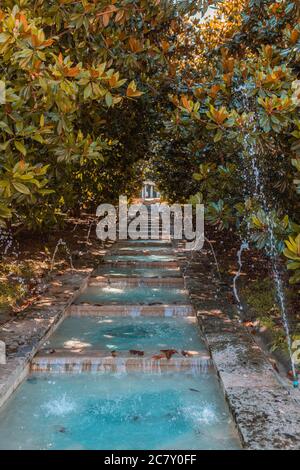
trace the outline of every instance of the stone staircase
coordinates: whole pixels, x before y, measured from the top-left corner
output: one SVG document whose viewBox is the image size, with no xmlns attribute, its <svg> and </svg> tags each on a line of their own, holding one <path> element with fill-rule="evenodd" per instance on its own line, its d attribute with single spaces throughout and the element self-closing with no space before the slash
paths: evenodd
<svg viewBox="0 0 300 470">
<path fill-rule="evenodd" d="M 101 265 L 93 273 L 86 288 L 69 307 L 66 311 L 66 316 L 85 317 L 131 317 L 133 323 L 136 317 L 173 317 L 188 318 L 192 317 L 197 328 L 195 312 L 184 287 L 184 283 L 180 268 L 180 263 L 173 248 L 169 234 L 163 231 L 161 222 L 159 226 L 160 240 L 146 240 L 151 234 L 151 222 L 147 222 L 148 231 L 141 232 L 142 240 L 128 240 L 115 243 Z M 174 354 L 168 358 L 161 353 L 158 345 L 157 352 L 147 351 L 133 355 L 131 351 L 111 354 L 107 351 L 91 350 L 87 352 L 79 349 L 41 349 L 31 362 L 31 372 L 57 372 L 61 373 L 72 372 L 100 372 L 137 371 L 146 372 L 183 371 L 192 370 L 198 372 L 205 373 L 212 365 L 209 353 L 200 351 L 193 351 L 183 355 L 181 351 L 177 351 L 174 343 Z M 172 292 L 178 291 L 182 294 L 180 298 L 170 302 L 157 301 L 154 297 L 153 301 L 139 299 L 125 302 L 121 293 L 119 301 L 111 301 L 101 294 L 107 289 L 119 290 L 124 293 L 134 291 L 145 287 L 149 296 L 160 289 L 172 296 Z M 97 293 L 97 299 L 89 298 L 89 288 Z M 115 275 L 108 274 L 110 269 L 116 269 Z M 122 269 L 126 269 L 126 275 L 122 274 Z"/>
</svg>

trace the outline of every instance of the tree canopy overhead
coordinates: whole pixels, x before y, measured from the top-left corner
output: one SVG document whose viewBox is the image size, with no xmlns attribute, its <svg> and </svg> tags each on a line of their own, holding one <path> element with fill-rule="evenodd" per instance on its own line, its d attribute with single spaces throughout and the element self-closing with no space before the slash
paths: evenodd
<svg viewBox="0 0 300 470">
<path fill-rule="evenodd" d="M 300 282 L 300 206 L 299 202 L 300 184 L 300 63 L 300 45 L 299 2 L 288 0 L 226 0 L 222 1 L 122 0 L 113 1 L 71 0 L 2 0 L 0 10 L 0 224 L 4 227 L 11 224 L 39 229 L 56 223 L 62 215 L 84 208 L 91 208 L 103 201 L 114 201 L 121 193 L 132 194 L 136 191 L 145 159 L 152 162 L 160 188 L 169 199 L 203 201 L 207 209 L 207 221 L 222 231 L 232 227 L 241 235 L 250 228 L 252 240 L 260 249 L 268 244 L 267 219 L 274 225 L 277 246 L 288 258 L 293 282 Z M 258 170 L 264 198 L 255 176 Z M 210 14 L 202 16 L 211 4 Z"/>
<path fill-rule="evenodd" d="M 1 145 L 0 150 L 0 224 L 10 221 L 29 224 L 33 228 L 54 222 L 59 213 L 68 211 L 90 201 L 97 202 L 109 193 L 113 199 L 118 191 L 131 189 L 137 176 L 133 163 L 147 153 L 147 136 L 155 119 L 153 105 L 170 73 L 168 56 L 176 34 L 187 15 L 193 14 L 203 2 L 159 0 L 83 1 L 65 0 L 3 0 L 0 9 L 0 53 L 2 98 L 0 112 Z"/>
<path fill-rule="evenodd" d="M 232 228 L 243 237 L 250 237 L 258 248 L 269 247 L 269 224 L 274 229 L 278 251 L 284 251 L 289 260 L 288 267 L 293 274 L 291 282 L 300 282 L 300 202 L 299 198 L 300 156 L 300 82 L 299 78 L 300 66 L 300 2 L 263 0 L 236 0 L 220 2 L 216 7 L 213 14 L 201 22 L 193 20 L 193 26 L 189 31 L 186 55 L 181 62 L 181 88 L 170 97 L 175 108 L 166 118 L 160 144 L 164 150 L 159 169 L 158 178 L 167 197 L 179 200 L 186 187 L 192 201 L 203 201 L 206 206 L 206 220 L 220 230 Z M 188 176 L 188 164 L 180 185 L 174 186 L 173 182 L 182 170 L 181 159 L 171 142 L 185 143 L 180 155 L 185 161 L 188 148 L 190 171 L 197 160 L 197 170 Z M 198 191 L 195 195 L 192 179 L 198 183 Z M 164 162 L 168 165 L 169 175 L 162 168 Z M 160 157 L 156 153 L 153 158 L 156 165 Z"/>
</svg>

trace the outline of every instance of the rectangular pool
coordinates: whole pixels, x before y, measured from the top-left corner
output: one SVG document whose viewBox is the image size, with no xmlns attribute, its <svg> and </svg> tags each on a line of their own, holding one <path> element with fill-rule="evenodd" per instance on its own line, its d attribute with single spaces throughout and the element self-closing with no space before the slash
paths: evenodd
<svg viewBox="0 0 300 470">
<path fill-rule="evenodd" d="M 113 254 L 122 254 L 122 252 L 136 252 L 140 251 L 143 255 L 145 253 L 143 252 L 153 253 L 165 251 L 165 254 L 172 254 L 173 252 L 172 248 L 167 246 L 155 245 L 133 245 L 129 246 L 127 245 L 125 246 L 117 246 L 110 252 Z"/>
<path fill-rule="evenodd" d="M 175 277 L 181 277 L 181 273 L 179 268 L 166 268 L 168 267 L 160 268 L 145 267 L 133 266 L 128 267 L 126 266 L 114 266 L 100 265 L 94 274 L 99 275 L 113 277 L 141 277 L 152 278 Z"/>
<path fill-rule="evenodd" d="M 163 349 L 189 350 L 206 351 L 205 347 L 200 337 L 200 333 L 197 327 L 196 319 L 188 318 L 164 318 L 138 317 L 133 320 L 129 317 L 103 317 L 99 318 L 95 317 L 68 317 L 62 323 L 46 343 L 43 347 L 57 349 L 72 349 L 76 348 L 83 351 L 96 350 L 118 351 L 141 350 L 147 352 L 158 352 Z"/>
<path fill-rule="evenodd" d="M 155 263 L 159 262 L 164 263 L 175 262 L 179 260 L 176 257 L 171 255 L 147 254 L 143 255 L 132 254 L 124 255 L 114 255 L 112 254 L 104 258 L 106 263 L 118 263 L 116 262 L 124 263 L 128 262 L 129 263 Z"/>
<path fill-rule="evenodd" d="M 198 376 L 180 373 L 173 373 L 156 376 L 140 373 L 133 374 L 59 375 L 32 375 L 16 392 L 0 412 L 0 449 L 22 449 L 105 450 L 172 449 L 176 450 L 227 449 L 239 449 L 240 445 L 233 423 L 214 374 Z"/>
<path fill-rule="evenodd" d="M 189 299 L 185 290 L 180 288 L 158 287 L 147 286 L 125 287 L 107 286 L 103 287 L 93 286 L 89 286 L 84 291 L 84 292 L 75 299 L 74 304 L 77 305 L 84 303 L 97 305 L 114 304 L 138 304 L 143 305 L 148 304 L 166 304 L 189 303 Z"/>
</svg>

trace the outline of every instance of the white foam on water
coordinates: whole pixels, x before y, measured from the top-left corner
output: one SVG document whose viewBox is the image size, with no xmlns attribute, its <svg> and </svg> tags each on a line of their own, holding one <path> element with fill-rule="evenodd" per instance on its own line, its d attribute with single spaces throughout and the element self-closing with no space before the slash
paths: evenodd
<svg viewBox="0 0 300 470">
<path fill-rule="evenodd" d="M 76 408 L 76 404 L 69 399 L 66 394 L 63 394 L 62 396 L 54 400 L 52 400 L 42 405 L 42 409 L 46 412 L 46 416 L 63 416 L 67 414 L 72 413 Z"/>
<path fill-rule="evenodd" d="M 201 409 L 199 406 L 190 406 L 183 410 L 185 411 L 188 418 L 192 421 L 194 425 L 200 424 L 204 424 L 208 425 L 216 423 L 220 420 L 219 419 L 216 413 L 216 411 L 213 405 L 208 403 L 206 405 L 205 403 Z"/>
<path fill-rule="evenodd" d="M 103 292 L 108 293 L 122 293 L 124 292 L 124 288 L 120 287 L 114 287 L 108 286 L 106 287 L 102 287 Z"/>
<path fill-rule="evenodd" d="M 129 316 L 130 315 L 132 317 L 139 317 L 141 314 L 140 308 L 138 307 L 133 307 L 135 308 L 130 308 Z"/>
<path fill-rule="evenodd" d="M 173 311 L 174 311 L 173 307 L 165 307 L 165 317 L 172 317 L 173 315 Z"/>
<path fill-rule="evenodd" d="M 70 339 L 72 340 L 68 340 L 63 343 L 63 347 L 66 349 L 87 348 L 93 346 L 89 343 L 82 341 L 78 339 Z"/>
</svg>

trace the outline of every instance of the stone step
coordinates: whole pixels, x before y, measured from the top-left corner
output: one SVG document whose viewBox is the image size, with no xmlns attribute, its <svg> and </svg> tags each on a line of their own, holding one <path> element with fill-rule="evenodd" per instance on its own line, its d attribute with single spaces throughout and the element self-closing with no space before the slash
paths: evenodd
<svg viewBox="0 0 300 470">
<path fill-rule="evenodd" d="M 34 357 L 31 363 L 31 372 L 59 373 L 108 372 L 123 373 L 129 372 L 158 373 L 172 371 L 192 371 L 198 373 L 206 373 L 208 369 L 212 367 L 212 362 L 210 356 L 206 353 L 195 351 L 191 352 L 191 357 L 185 357 L 181 354 L 175 354 L 169 359 L 165 358 L 161 352 L 153 353 L 147 353 L 143 356 L 138 356 L 132 355 L 128 352 L 117 352 L 117 357 L 113 357 L 108 351 L 82 351 L 59 349 L 54 351 L 42 350 Z"/>
<path fill-rule="evenodd" d="M 124 278 L 148 278 L 155 279 L 174 278 L 178 279 L 182 278 L 182 274 L 180 269 L 177 265 L 176 268 L 161 269 L 155 268 L 155 269 L 151 266 L 146 269 L 143 269 L 143 265 L 132 266 L 128 267 L 124 266 L 119 269 L 119 267 L 115 265 L 114 266 L 108 265 L 103 263 L 98 265 L 93 275 L 94 277 L 99 276 L 105 278 L 112 279 L 117 279 L 121 280 Z"/>
<path fill-rule="evenodd" d="M 134 249 L 118 248 L 116 247 L 115 249 L 111 250 L 110 255 L 118 256 L 119 255 L 129 256 L 130 255 L 141 255 L 145 256 L 150 255 L 155 255 L 174 256 L 174 251 L 171 249 L 162 248 L 158 250 L 154 250 L 148 249 L 145 247 L 137 247 L 133 250 Z"/>
<path fill-rule="evenodd" d="M 145 267 L 162 268 L 160 269 L 167 268 L 178 268 L 179 264 L 177 260 L 171 261 L 143 261 L 130 259 L 128 260 L 115 260 L 110 258 L 106 258 L 108 259 L 104 260 L 106 265 L 115 266 L 138 266 Z"/>
<path fill-rule="evenodd" d="M 135 317 L 142 316 L 175 317 L 182 317 L 195 316 L 195 312 L 192 305 L 188 304 L 174 304 L 162 305 L 160 304 L 152 305 L 102 305 L 80 304 L 76 305 L 72 304 L 67 310 L 67 315 L 76 316 L 128 316 Z"/>
<path fill-rule="evenodd" d="M 105 287 L 110 286 L 123 288 L 128 286 L 129 287 L 143 286 L 160 287 L 184 288 L 184 283 L 182 277 L 152 277 L 154 278 L 146 277 L 115 277 L 103 276 L 99 276 L 91 277 L 89 282 L 89 286 L 94 287 Z"/>
<path fill-rule="evenodd" d="M 153 239 L 139 241 L 137 240 L 133 240 L 129 239 L 127 240 L 118 240 L 118 242 L 113 246 L 120 247 L 118 246 L 123 247 L 127 246 L 130 247 L 135 246 L 139 248 L 149 247 L 149 248 L 153 247 L 172 248 L 172 245 L 170 241 L 166 240 L 151 240 Z"/>
</svg>

